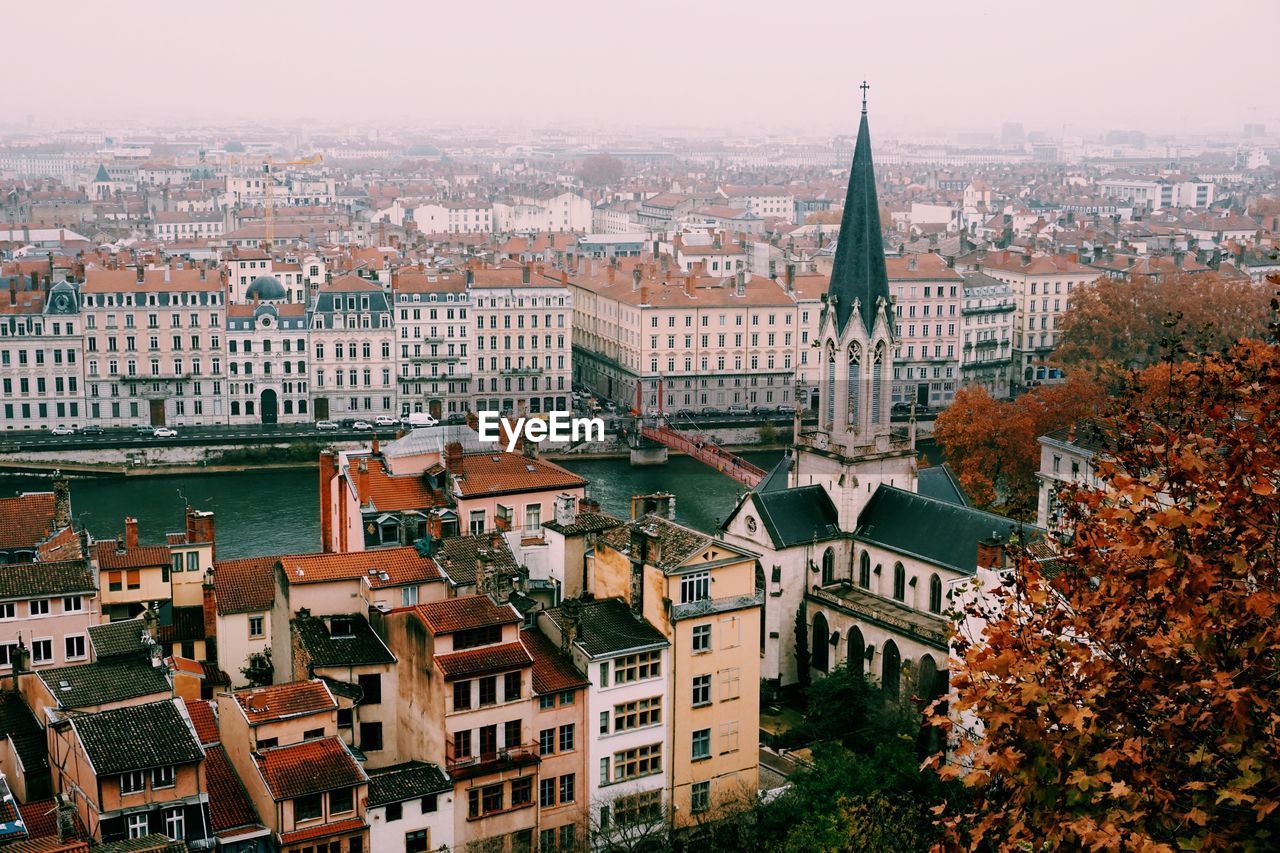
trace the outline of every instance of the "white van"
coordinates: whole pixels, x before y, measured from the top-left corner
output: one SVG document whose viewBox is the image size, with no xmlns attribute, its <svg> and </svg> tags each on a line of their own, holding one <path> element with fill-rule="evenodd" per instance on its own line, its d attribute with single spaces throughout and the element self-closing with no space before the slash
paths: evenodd
<svg viewBox="0 0 1280 853">
<path fill-rule="evenodd" d="M 408 425 L 412 428 L 430 427 L 436 425 L 440 422 L 428 412 L 415 412 L 409 414 L 407 419 Z"/>
</svg>

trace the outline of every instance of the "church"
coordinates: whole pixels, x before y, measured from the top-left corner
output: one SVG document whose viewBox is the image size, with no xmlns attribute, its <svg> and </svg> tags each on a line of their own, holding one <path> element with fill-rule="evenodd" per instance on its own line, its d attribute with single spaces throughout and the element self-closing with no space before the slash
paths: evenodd
<svg viewBox="0 0 1280 853">
<path fill-rule="evenodd" d="M 817 427 L 801 428 L 797 417 L 794 448 L 753 491 L 742 496 L 720 530 L 725 541 L 759 553 L 764 603 L 762 681 L 775 690 L 827 673 L 841 663 L 866 675 L 894 696 L 929 698 L 945 691 L 953 619 L 948 612 L 958 587 L 972 580 L 978 568 L 1002 569 L 1005 545 L 1022 525 L 1007 518 L 970 507 L 944 467 L 918 471 L 914 419 L 902 429 L 891 425 L 891 395 L 897 351 L 895 310 L 887 281 L 865 96 L 836 252 L 816 340 L 821 366 Z"/>
</svg>

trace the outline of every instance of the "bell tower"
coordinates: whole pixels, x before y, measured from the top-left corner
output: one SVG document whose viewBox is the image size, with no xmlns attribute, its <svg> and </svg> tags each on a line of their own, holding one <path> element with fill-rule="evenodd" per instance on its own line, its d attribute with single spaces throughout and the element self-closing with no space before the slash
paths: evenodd
<svg viewBox="0 0 1280 853">
<path fill-rule="evenodd" d="M 839 511 L 841 529 L 854 530 L 860 511 L 880 482 L 914 491 L 916 486 L 914 437 L 909 429 L 896 434 L 891 427 L 892 375 L 895 350 L 892 300 L 888 285 L 867 116 L 866 93 L 869 87 L 864 81 L 861 117 L 830 283 L 826 293 L 815 346 L 820 348 L 821 371 L 817 428 L 799 433 L 791 486 L 819 483 L 826 487 Z"/>
</svg>

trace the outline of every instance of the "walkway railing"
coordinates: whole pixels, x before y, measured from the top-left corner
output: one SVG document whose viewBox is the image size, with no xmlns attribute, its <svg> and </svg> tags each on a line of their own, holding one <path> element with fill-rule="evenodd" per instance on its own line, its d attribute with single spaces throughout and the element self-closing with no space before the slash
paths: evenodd
<svg viewBox="0 0 1280 853">
<path fill-rule="evenodd" d="M 680 451 L 710 466 L 750 488 L 755 488 L 767 474 L 765 470 L 727 451 L 703 437 L 690 437 L 667 426 L 656 427 L 648 426 L 640 426 L 640 435 L 674 450 Z"/>
</svg>

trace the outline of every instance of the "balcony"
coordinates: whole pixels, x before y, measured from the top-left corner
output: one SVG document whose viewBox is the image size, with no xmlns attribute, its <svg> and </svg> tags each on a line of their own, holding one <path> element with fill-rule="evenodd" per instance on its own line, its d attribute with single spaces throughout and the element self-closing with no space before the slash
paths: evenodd
<svg viewBox="0 0 1280 853">
<path fill-rule="evenodd" d="M 539 368 L 527 367 L 525 368 L 503 368 L 499 370 L 499 375 L 510 376 L 541 376 L 546 372 L 547 368 Z"/>
<path fill-rule="evenodd" d="M 539 748 L 536 743 L 507 747 L 491 752 L 481 752 L 459 757 L 454 754 L 455 748 L 452 738 L 446 738 L 446 764 L 449 774 L 455 779 L 465 779 L 540 764 Z"/>
</svg>

